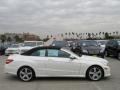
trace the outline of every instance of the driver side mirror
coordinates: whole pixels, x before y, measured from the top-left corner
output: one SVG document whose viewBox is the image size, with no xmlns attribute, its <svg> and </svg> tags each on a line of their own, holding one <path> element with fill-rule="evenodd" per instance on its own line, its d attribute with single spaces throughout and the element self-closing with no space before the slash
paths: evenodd
<svg viewBox="0 0 120 90">
<path fill-rule="evenodd" d="M 72 56 L 70 56 L 71 61 L 72 60 L 76 59 L 76 57 Z"/>
</svg>

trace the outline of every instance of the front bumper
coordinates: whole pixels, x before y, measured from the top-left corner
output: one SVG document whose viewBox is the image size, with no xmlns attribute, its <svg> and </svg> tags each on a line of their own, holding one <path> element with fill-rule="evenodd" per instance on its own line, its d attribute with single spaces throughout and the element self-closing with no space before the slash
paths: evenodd
<svg viewBox="0 0 120 90">
<path fill-rule="evenodd" d="M 110 67 L 109 66 L 105 66 L 103 67 L 104 71 L 104 77 L 106 77 L 111 76 L 110 69 Z"/>
</svg>

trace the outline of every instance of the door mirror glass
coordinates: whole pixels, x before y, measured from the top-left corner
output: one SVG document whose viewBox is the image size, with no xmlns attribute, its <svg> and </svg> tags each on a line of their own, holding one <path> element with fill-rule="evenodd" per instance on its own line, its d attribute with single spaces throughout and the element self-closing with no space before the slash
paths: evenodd
<svg viewBox="0 0 120 90">
<path fill-rule="evenodd" d="M 71 61 L 72 60 L 76 59 L 76 57 L 72 56 L 70 56 Z"/>
</svg>

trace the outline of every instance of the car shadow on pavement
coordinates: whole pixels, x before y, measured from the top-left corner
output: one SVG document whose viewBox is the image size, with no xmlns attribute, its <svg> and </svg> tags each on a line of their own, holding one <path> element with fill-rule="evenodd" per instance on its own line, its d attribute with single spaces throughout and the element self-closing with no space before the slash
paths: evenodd
<svg viewBox="0 0 120 90">
<path fill-rule="evenodd" d="M 96 81 L 92 81 L 85 78 L 75 77 L 40 77 L 33 80 L 36 81 L 76 81 L 87 82 L 85 81 L 90 82 L 94 82 Z M 106 81 L 110 80 L 110 78 L 104 78 L 100 81 Z"/>
<path fill-rule="evenodd" d="M 74 81 L 87 82 L 94 82 L 96 81 L 92 81 L 85 78 L 73 77 L 40 77 L 36 78 L 30 82 L 34 82 L 38 81 L 36 82 L 43 81 L 47 81 L 49 82 L 54 81 L 52 82 L 57 81 Z M 6 75 L 8 76 L 4 79 L 11 81 L 21 81 L 17 76 L 11 75 Z M 104 78 L 101 80 L 99 81 L 107 81 L 111 80 L 110 76 L 109 78 Z"/>
</svg>

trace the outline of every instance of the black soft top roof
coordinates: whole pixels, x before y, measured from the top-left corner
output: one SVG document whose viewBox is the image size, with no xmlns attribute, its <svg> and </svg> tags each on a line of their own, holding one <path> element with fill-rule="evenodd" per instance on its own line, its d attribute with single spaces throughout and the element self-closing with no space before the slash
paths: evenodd
<svg viewBox="0 0 120 90">
<path fill-rule="evenodd" d="M 28 55 L 32 52 L 36 50 L 43 49 L 55 49 L 60 50 L 61 48 L 60 47 L 52 46 L 44 46 L 40 47 L 36 47 L 25 52 L 20 55 Z"/>
<path fill-rule="evenodd" d="M 41 47 L 36 47 L 32 49 L 62 49 L 60 47 L 52 46 L 43 46 Z"/>
</svg>

